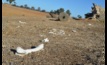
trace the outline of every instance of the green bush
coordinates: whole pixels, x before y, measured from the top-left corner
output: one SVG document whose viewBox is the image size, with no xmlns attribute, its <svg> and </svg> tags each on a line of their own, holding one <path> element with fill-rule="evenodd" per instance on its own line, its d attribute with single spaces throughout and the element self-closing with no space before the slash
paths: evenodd
<svg viewBox="0 0 107 65">
<path fill-rule="evenodd" d="M 70 17 L 71 13 L 70 10 L 67 10 L 66 12 Z"/>
</svg>

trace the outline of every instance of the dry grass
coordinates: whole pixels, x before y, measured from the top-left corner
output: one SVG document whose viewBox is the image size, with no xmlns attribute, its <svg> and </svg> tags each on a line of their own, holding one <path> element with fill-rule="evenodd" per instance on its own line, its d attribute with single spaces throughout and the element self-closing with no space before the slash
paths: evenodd
<svg viewBox="0 0 107 65">
<path fill-rule="evenodd" d="M 66 22 L 54 21 L 50 20 L 44 16 L 39 17 L 35 15 L 35 17 L 30 16 L 24 16 L 26 17 L 20 16 L 12 16 L 14 17 L 5 16 L 3 16 L 7 14 L 3 14 L 2 21 L 2 65 L 12 64 L 15 65 L 70 65 L 83 64 L 87 64 L 85 65 L 91 64 L 93 65 L 98 64 L 103 65 L 105 61 L 104 60 L 104 51 L 105 44 L 104 46 L 105 38 L 105 27 L 104 23 L 97 22 L 89 20 L 70 20 Z M 41 44 L 40 40 L 44 39 L 45 38 L 49 38 L 50 42 L 49 43 L 45 43 L 45 47 L 42 51 L 29 54 L 23 57 L 16 56 L 11 50 L 12 49 L 16 49 L 16 47 L 20 46 L 23 48 L 30 48 L 31 46 L 35 46 Z M 49 34 L 49 31 L 53 29 L 62 30 L 66 31 L 64 35 L 59 35 Z M 19 21 L 26 22 L 26 24 L 23 24 L 19 23 Z M 74 32 L 71 30 L 76 30 L 76 32 Z M 7 6 L 8 8 L 7 4 L 6 6 L 3 6 L 3 8 Z M 29 15 L 33 15 L 32 13 Z M 91 24 L 93 25 L 89 25 L 89 23 Z M 43 37 L 40 36 L 43 35 Z M 20 11 L 22 11 L 21 9 Z M 27 13 L 25 14 L 27 15 Z"/>
</svg>

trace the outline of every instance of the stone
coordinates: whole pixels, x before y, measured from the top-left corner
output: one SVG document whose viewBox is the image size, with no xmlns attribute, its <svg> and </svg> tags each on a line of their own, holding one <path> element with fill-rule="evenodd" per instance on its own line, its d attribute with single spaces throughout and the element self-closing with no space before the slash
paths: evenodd
<svg viewBox="0 0 107 65">
<path fill-rule="evenodd" d="M 102 6 L 97 5 L 94 3 L 93 2 L 93 7 L 90 8 L 92 9 L 91 13 L 84 14 L 86 15 L 86 18 L 88 18 L 100 20 L 105 20 L 105 8 L 100 7 Z"/>
</svg>

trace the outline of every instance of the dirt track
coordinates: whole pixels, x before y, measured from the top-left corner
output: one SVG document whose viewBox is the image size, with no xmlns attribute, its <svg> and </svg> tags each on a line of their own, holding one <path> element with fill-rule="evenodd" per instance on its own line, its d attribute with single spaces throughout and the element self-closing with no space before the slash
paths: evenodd
<svg viewBox="0 0 107 65">
<path fill-rule="evenodd" d="M 9 65 L 7 64 L 14 65 L 104 65 L 105 63 L 104 57 L 105 52 L 104 47 L 105 49 L 105 27 L 104 23 L 92 21 L 86 20 L 70 20 L 65 22 L 57 21 L 52 21 L 45 17 L 40 17 L 22 16 L 15 16 L 11 17 L 7 16 L 3 16 L 2 19 L 2 65 Z M 27 56 L 21 57 L 16 55 L 10 50 L 12 49 L 16 49 L 16 47 L 20 46 L 25 49 L 29 48 L 32 46 L 36 46 L 42 43 L 39 41 L 45 38 L 49 38 L 49 43 L 44 43 L 45 45 L 44 50 L 26 55 Z M 58 33 L 61 29 L 62 30 L 66 33 L 64 34 L 57 34 L 59 33 L 54 34 L 48 33 L 53 30 L 57 30 Z M 25 24 L 19 23 L 19 21 L 25 22 Z"/>
</svg>

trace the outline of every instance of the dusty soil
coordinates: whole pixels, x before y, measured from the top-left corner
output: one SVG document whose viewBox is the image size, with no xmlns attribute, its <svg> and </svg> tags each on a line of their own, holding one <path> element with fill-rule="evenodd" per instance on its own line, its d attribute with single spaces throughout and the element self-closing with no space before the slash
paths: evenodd
<svg viewBox="0 0 107 65">
<path fill-rule="evenodd" d="M 105 27 L 105 23 L 93 21 L 91 20 L 74 20 L 70 19 L 69 21 L 63 22 L 59 21 L 55 21 L 51 20 L 44 15 L 45 16 L 36 16 L 38 15 L 32 16 L 27 16 L 27 13 L 25 14 L 26 16 L 21 16 L 21 13 L 20 16 L 7 16 L 8 12 L 6 15 L 1 15 L 3 16 L 2 19 L 2 65 L 105 65 Z M 11 50 L 11 49 L 15 49 L 19 46 L 25 49 L 31 48 L 31 46 L 37 46 L 43 42 L 41 42 L 39 41 L 45 39 L 43 38 L 48 38 L 49 40 L 49 42 L 48 43 L 44 43 L 45 45 L 44 50 L 43 50 L 26 55 L 23 57 L 18 56 L 14 54 Z M 57 30 L 58 33 L 61 30 L 63 30 L 65 34 L 59 33 L 54 34 L 48 33 L 53 30 Z M 21 23 L 18 22 L 20 21 L 25 22 L 25 24 Z"/>
</svg>

